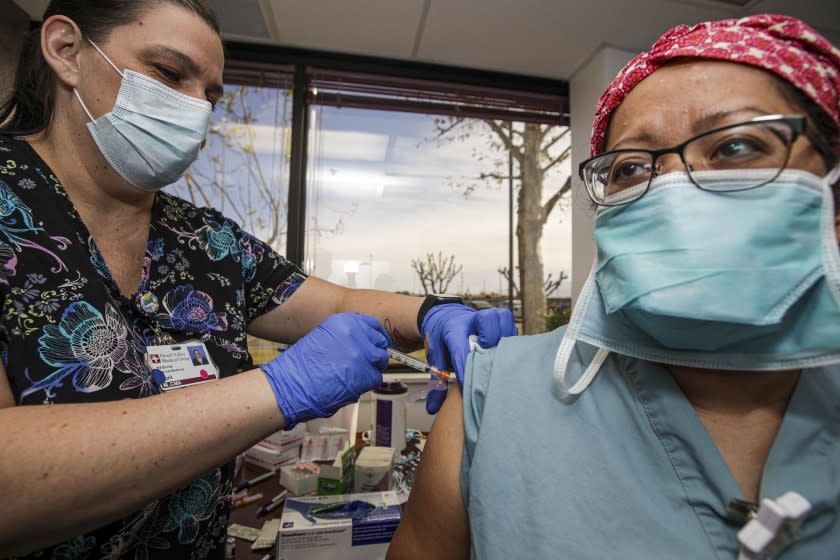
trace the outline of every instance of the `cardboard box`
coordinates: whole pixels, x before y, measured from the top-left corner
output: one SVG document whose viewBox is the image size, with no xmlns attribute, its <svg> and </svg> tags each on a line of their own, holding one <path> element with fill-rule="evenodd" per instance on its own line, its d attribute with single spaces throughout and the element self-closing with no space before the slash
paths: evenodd
<svg viewBox="0 0 840 560">
<path fill-rule="evenodd" d="M 332 465 L 321 465 L 317 481 L 317 493 L 319 496 L 326 495 L 335 495 L 349 493 L 353 491 L 353 485 L 355 454 L 355 446 L 348 441 L 343 450 L 338 452 Z"/>
<path fill-rule="evenodd" d="M 301 422 L 295 426 L 292 430 L 286 431 L 279 431 L 266 437 L 261 443 L 269 445 L 279 449 L 284 450 L 302 445 L 304 435 L 306 431 L 306 422 Z"/>
<path fill-rule="evenodd" d="M 363 448 L 356 459 L 354 473 L 354 489 L 356 493 L 365 492 L 385 491 L 392 489 L 392 473 L 397 454 L 396 448 L 368 446 Z"/>
<path fill-rule="evenodd" d="M 244 455 L 244 461 L 271 470 L 275 470 L 282 466 L 296 463 L 299 459 L 301 446 L 306 429 L 306 423 L 301 423 L 289 431 L 279 431 L 269 436 L 247 450 Z"/>
<path fill-rule="evenodd" d="M 394 491 L 335 496 L 319 496 L 287 499 L 283 512 L 275 552 L 275 560 L 384 560 L 387 549 L 401 518 L 401 509 Z"/>
<path fill-rule="evenodd" d="M 298 462 L 300 455 L 300 447 L 295 447 L 282 449 L 262 443 L 258 443 L 250 448 L 245 452 L 244 459 L 246 462 L 271 470 L 275 470 L 284 465 L 294 464 Z"/>
<path fill-rule="evenodd" d="M 318 472 L 313 472 L 300 467 L 302 465 L 283 466 L 280 470 L 280 484 L 287 489 L 290 495 L 295 496 L 299 496 L 316 493 L 317 487 Z"/>
</svg>

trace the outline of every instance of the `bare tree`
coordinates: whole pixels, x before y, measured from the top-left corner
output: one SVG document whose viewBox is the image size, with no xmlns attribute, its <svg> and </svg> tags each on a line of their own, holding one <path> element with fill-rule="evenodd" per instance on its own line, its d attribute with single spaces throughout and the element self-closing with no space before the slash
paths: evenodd
<svg viewBox="0 0 840 560">
<path fill-rule="evenodd" d="M 545 279 L 543 284 L 546 297 L 550 296 L 561 286 L 563 281 L 569 278 L 565 271 L 561 271 L 560 276 L 556 280 L 552 279 L 553 273 L 549 273 Z M 514 295 L 518 300 L 521 297 L 520 292 L 516 278 L 512 275 L 510 270 L 506 267 L 499 267 L 498 271 L 506 281 L 510 283 L 513 289 Z"/>
<path fill-rule="evenodd" d="M 550 296 L 558 290 L 564 280 L 569 278 L 565 271 L 561 271 L 560 276 L 555 280 L 552 279 L 552 273 L 549 273 L 545 280 L 545 289 L 546 297 Z"/>
<path fill-rule="evenodd" d="M 214 120 L 208 135 L 207 146 L 201 155 L 198 164 L 192 166 L 174 187 L 175 193 L 198 205 L 214 207 L 234 219 L 247 230 L 256 234 L 271 247 L 281 251 L 286 231 L 287 209 L 287 190 L 282 183 L 286 179 L 289 161 L 288 138 L 289 115 L 282 92 L 240 85 L 227 90 L 218 103 Z M 260 123 L 259 114 L 272 114 L 274 122 Z M 271 137 L 257 136 L 271 130 Z M 268 147 L 261 143 L 272 142 Z"/>
<path fill-rule="evenodd" d="M 541 245 L 544 227 L 552 211 L 571 189 L 571 176 L 567 177 L 561 186 L 543 203 L 543 192 L 546 176 L 571 157 L 570 128 L 563 126 L 533 123 L 522 123 L 512 126 L 502 121 L 468 119 L 457 117 L 441 117 L 436 119 L 436 138 L 440 141 L 462 141 L 476 132 L 488 136 L 488 149 L 484 153 L 475 149 L 473 154 L 476 159 L 487 163 L 493 170 L 480 174 L 473 183 L 465 187 L 464 194 L 468 197 L 481 182 L 493 181 L 499 184 L 512 178 L 518 182 L 516 228 L 520 295 L 523 311 L 523 330 L 526 335 L 545 331 L 547 286 L 545 282 Z M 512 158 L 518 170 L 512 177 L 507 172 L 508 157 Z"/>
<path fill-rule="evenodd" d="M 255 87 L 238 85 L 228 88 L 217 104 L 205 147 L 200 154 L 199 159 L 171 189 L 176 194 L 200 206 L 213 207 L 231 218 L 277 251 L 285 251 L 284 243 L 287 227 L 287 203 L 291 118 L 288 99 L 290 92 L 280 89 Z M 309 231 L 317 237 L 342 234 L 343 230 L 343 218 L 339 218 L 333 226 L 323 225 L 313 214 Z M 355 202 L 349 209 L 335 212 L 346 215 L 355 214 L 356 206 Z"/>
<path fill-rule="evenodd" d="M 451 255 L 447 258 L 443 257 L 442 252 L 438 252 L 437 257 L 432 253 L 427 253 L 424 259 L 413 259 L 411 262 L 412 269 L 417 273 L 425 294 L 434 293 L 442 293 L 446 292 L 453 279 L 459 274 L 462 269 L 462 265 L 455 265 L 455 256 Z"/>
</svg>

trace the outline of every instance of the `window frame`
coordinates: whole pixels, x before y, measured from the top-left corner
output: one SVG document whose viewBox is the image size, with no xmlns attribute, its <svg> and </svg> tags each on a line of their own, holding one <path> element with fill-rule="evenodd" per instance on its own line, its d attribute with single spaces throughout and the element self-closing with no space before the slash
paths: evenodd
<svg viewBox="0 0 840 560">
<path fill-rule="evenodd" d="M 313 104 L 416 112 L 513 121 L 539 122 L 569 126 L 569 87 L 567 81 L 400 60 L 361 56 L 234 41 L 226 41 L 225 82 L 246 85 L 280 87 L 292 86 L 292 110 L 286 256 L 291 262 L 302 263 L 305 255 L 307 145 L 309 133 L 308 108 Z M 466 108 L 457 109 L 458 98 L 469 102 Z M 399 99 L 399 92 L 408 92 L 405 99 Z M 323 92 L 312 92 L 320 84 Z M 277 79 L 277 73 L 284 73 L 282 79 Z M 342 89 L 342 81 L 350 85 Z"/>
</svg>

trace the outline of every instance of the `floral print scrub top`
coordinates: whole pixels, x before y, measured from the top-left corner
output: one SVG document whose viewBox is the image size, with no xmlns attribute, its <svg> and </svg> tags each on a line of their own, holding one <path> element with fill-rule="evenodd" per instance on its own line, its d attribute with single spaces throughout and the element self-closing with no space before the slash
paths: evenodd
<svg viewBox="0 0 840 560">
<path fill-rule="evenodd" d="M 153 334 L 152 321 L 177 341 L 199 338 L 205 345 L 223 377 L 254 368 L 247 350 L 246 327 L 250 321 L 283 303 L 306 278 L 298 268 L 214 210 L 198 207 L 163 192 L 156 193 L 139 291 L 155 293 L 161 305 L 152 319 L 139 313 L 132 299 L 122 296 L 93 240 L 54 173 L 23 139 L 0 136 L 0 351 L 17 405 L 97 402 L 149 397 L 159 391 L 142 359 Z M 29 556 L 35 558 L 86 559 L 113 558 L 223 558 L 228 512 L 224 497 L 231 492 L 232 466 L 227 464 L 128 518 Z"/>
</svg>

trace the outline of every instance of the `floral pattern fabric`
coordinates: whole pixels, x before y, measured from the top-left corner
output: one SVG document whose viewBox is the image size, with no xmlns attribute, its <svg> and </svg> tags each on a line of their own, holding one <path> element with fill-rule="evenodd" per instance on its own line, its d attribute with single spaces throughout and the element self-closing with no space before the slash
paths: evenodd
<svg viewBox="0 0 840 560">
<path fill-rule="evenodd" d="M 100 252 L 58 179 L 23 139 L 0 136 L 0 351 L 17 405 L 97 402 L 147 397 L 160 392 L 142 358 L 157 326 L 176 340 L 201 339 L 223 377 L 254 368 L 247 347 L 246 327 L 250 321 L 283 303 L 307 277 L 295 266 L 213 209 L 201 208 L 163 192 L 156 193 L 138 292 L 153 292 L 161 304 L 152 317 L 140 313 L 132 297 L 122 296 Z M 228 511 L 223 498 L 230 493 L 232 468 L 226 464 L 175 493 L 116 523 L 34 554 L 31 558 L 82 559 L 222 558 Z"/>
</svg>

